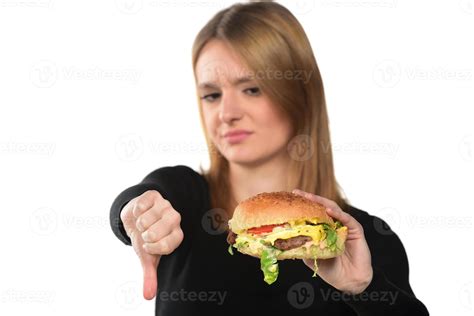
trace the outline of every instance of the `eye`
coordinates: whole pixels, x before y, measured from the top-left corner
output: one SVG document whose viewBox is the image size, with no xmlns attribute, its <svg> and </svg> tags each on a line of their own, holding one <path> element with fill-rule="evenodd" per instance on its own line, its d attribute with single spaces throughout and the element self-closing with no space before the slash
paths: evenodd
<svg viewBox="0 0 474 316">
<path fill-rule="evenodd" d="M 251 96 L 256 96 L 260 95 L 260 89 L 257 87 L 251 87 L 253 88 L 249 88 L 243 91 L 245 92 L 245 93 Z"/>
<path fill-rule="evenodd" d="M 208 102 L 212 102 L 216 100 L 216 99 L 220 97 L 221 94 L 219 93 L 214 93 L 206 95 L 201 98 L 202 99 Z"/>
</svg>

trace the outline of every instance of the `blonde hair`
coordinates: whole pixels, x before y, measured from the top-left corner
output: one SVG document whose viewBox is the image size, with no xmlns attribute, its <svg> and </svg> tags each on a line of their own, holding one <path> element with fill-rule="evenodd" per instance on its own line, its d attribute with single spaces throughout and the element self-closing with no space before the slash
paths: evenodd
<svg viewBox="0 0 474 316">
<path fill-rule="evenodd" d="M 259 73 L 273 71 L 292 76 L 285 80 L 274 78 L 277 76 L 265 76 L 256 79 L 260 88 L 280 110 L 287 115 L 291 122 L 293 136 L 287 149 L 291 157 L 286 191 L 291 191 L 296 188 L 334 200 L 343 209 L 347 209 L 348 201 L 342 196 L 342 191 L 335 178 L 327 112 L 322 79 L 309 41 L 301 25 L 291 12 L 280 4 L 269 2 L 251 2 L 249 3 L 238 3 L 220 11 L 200 30 L 193 44 L 192 61 L 196 81 L 196 66 L 201 50 L 211 40 L 220 40 L 229 45 L 242 59 L 253 73 Z M 231 194 L 229 178 L 229 163 L 211 141 L 205 127 L 201 105 L 199 107 L 201 123 L 209 150 L 210 166 L 206 171 L 200 167 L 201 174 L 205 177 L 209 185 L 212 208 L 220 208 L 233 211 L 237 202 Z M 300 158 L 297 153 L 306 145 L 310 152 Z M 305 80 L 296 80 L 296 74 L 305 72 Z M 202 100 L 198 97 L 199 105 Z"/>
</svg>

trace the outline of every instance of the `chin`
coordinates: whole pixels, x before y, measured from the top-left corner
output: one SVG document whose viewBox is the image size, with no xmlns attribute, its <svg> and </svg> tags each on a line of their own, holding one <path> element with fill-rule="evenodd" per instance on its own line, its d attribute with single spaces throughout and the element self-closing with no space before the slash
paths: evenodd
<svg viewBox="0 0 474 316">
<path fill-rule="evenodd" d="M 232 149 L 228 150 L 223 154 L 226 159 L 231 163 L 248 166 L 255 166 L 260 164 L 264 159 L 263 157 L 256 155 L 255 156 L 255 151 L 248 150 Z"/>
</svg>

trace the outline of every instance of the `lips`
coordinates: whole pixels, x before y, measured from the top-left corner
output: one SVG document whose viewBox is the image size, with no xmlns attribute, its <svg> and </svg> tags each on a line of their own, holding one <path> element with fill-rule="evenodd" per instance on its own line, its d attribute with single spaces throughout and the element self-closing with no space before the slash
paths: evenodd
<svg viewBox="0 0 474 316">
<path fill-rule="evenodd" d="M 251 134 L 251 132 L 246 130 L 234 130 L 232 131 L 226 132 L 224 135 L 224 137 L 231 137 L 241 135 Z"/>
<path fill-rule="evenodd" d="M 231 131 L 224 134 L 224 138 L 227 139 L 225 140 L 231 144 L 233 144 L 241 142 L 251 135 L 253 133 L 248 131 L 242 130 L 233 130 L 235 131 Z"/>
</svg>

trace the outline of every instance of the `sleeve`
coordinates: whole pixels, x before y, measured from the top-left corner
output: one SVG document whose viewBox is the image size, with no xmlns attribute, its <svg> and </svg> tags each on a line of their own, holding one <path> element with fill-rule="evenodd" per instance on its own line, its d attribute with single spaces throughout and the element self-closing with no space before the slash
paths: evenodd
<svg viewBox="0 0 474 316">
<path fill-rule="evenodd" d="M 424 304 L 416 298 L 409 283 L 409 270 L 408 259 L 402 243 L 398 236 L 390 229 L 387 223 L 375 216 L 371 216 L 373 225 L 364 229 L 369 246 L 372 254 L 373 274 L 373 279 L 367 288 L 361 294 L 349 296 L 346 302 L 357 314 L 361 316 L 382 315 L 386 316 L 393 315 L 430 315 Z M 372 227 L 383 227 L 378 224 L 383 224 L 386 229 L 382 232 Z"/>
<path fill-rule="evenodd" d="M 196 187 L 203 187 L 202 179 L 196 177 L 197 173 L 187 166 L 179 165 L 177 166 L 169 166 L 160 168 L 148 174 L 141 182 L 122 191 L 115 199 L 112 204 L 110 211 L 110 224 L 113 232 L 125 245 L 131 245 L 131 241 L 125 231 L 120 215 L 123 208 L 129 201 L 149 190 L 157 190 L 164 198 L 170 202 L 174 209 L 181 213 L 189 208 L 190 203 L 194 206 L 203 202 L 201 190 L 196 190 Z M 191 225 L 191 220 L 188 220 L 188 216 L 182 216 L 181 226 Z"/>
</svg>

